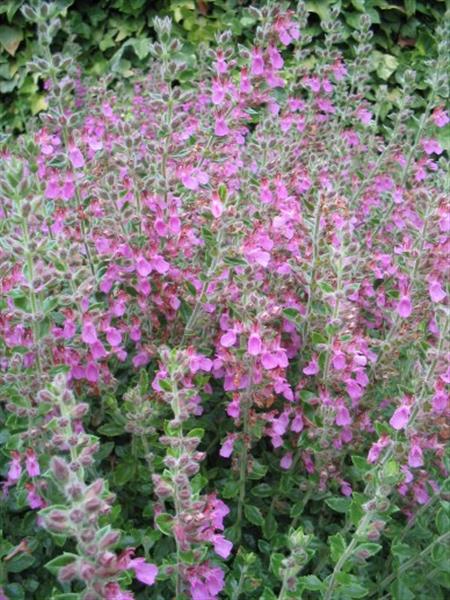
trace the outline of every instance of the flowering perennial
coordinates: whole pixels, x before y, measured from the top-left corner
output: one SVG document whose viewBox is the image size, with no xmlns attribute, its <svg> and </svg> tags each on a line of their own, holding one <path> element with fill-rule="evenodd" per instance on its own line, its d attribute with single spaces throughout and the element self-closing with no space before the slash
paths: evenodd
<svg viewBox="0 0 450 600">
<path fill-rule="evenodd" d="M 308 45 L 306 9 L 301 1 L 295 11 L 276 3 L 249 13 L 259 24 L 252 48 L 236 46 L 229 32 L 218 35 L 216 45 L 187 56 L 166 18 L 154 21 L 158 39 L 151 47 L 153 60 L 147 73 L 134 75 L 133 86 L 81 79 L 70 57 L 49 51 L 58 27 L 57 5 L 23 10 L 37 25 L 42 54 L 32 65 L 46 80 L 49 109 L 27 135 L 1 149 L 0 200 L 0 381 L 7 435 L 3 451 L 4 497 L 11 509 L 35 513 L 39 535 L 47 535 L 45 567 L 58 581 L 37 583 L 36 597 L 96 599 L 175 598 L 324 598 L 370 597 L 398 585 L 415 556 L 398 557 L 420 511 L 438 498 L 448 501 L 449 329 L 449 157 L 440 133 L 449 123 L 445 74 L 448 60 L 448 32 L 442 27 L 439 57 L 430 66 L 432 94 L 418 119 L 413 114 L 414 73 L 405 70 L 396 112 L 383 116 L 383 89 L 374 99 L 368 87 L 369 18 L 362 16 L 354 57 L 346 61 L 333 47 L 341 34 L 337 19 L 327 22 L 324 46 L 314 53 Z M 430 545 L 439 549 L 449 536 L 447 502 Z M 362 566 L 386 552 L 382 538 L 397 548 L 358 580 Z M 13 569 L 3 584 L 6 595 L 16 583 Z M 442 573 L 441 563 L 435 549 L 433 568 Z M 423 559 L 432 550 L 427 546 L 417 551 Z"/>
</svg>

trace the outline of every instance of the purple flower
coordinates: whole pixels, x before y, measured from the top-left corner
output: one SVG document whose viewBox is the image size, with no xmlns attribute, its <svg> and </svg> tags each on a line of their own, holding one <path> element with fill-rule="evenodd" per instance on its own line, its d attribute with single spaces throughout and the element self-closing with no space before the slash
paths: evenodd
<svg viewBox="0 0 450 600">
<path fill-rule="evenodd" d="M 213 538 L 214 550 L 221 558 L 227 559 L 229 556 L 234 545 L 229 540 L 225 539 L 223 535 L 217 534 Z"/>
<path fill-rule="evenodd" d="M 235 436 L 230 435 L 225 441 L 224 441 L 219 452 L 219 455 L 224 458 L 228 458 L 232 455 L 235 440 Z"/>
<path fill-rule="evenodd" d="M 97 340 L 97 335 L 95 327 L 91 321 L 84 321 L 82 328 L 81 338 L 83 342 L 90 345 L 95 343 Z"/>
<path fill-rule="evenodd" d="M 436 280 L 431 280 L 429 284 L 429 292 L 431 300 L 435 303 L 438 303 L 445 299 L 447 295 L 443 289 L 440 282 Z"/>
<path fill-rule="evenodd" d="M 292 466 L 293 460 L 293 454 L 292 452 L 288 452 L 281 458 L 280 463 L 280 467 L 283 469 L 288 470 Z"/>
<path fill-rule="evenodd" d="M 9 467 L 7 478 L 10 484 L 15 483 L 18 481 L 22 473 L 21 460 L 20 452 L 15 451 L 11 451 L 11 461 Z"/>
<path fill-rule="evenodd" d="M 259 334 L 255 333 L 251 333 L 249 337 L 247 348 L 248 353 L 252 356 L 256 356 L 260 354 L 262 349 L 262 343 Z"/>
<path fill-rule="evenodd" d="M 233 346 L 236 342 L 236 333 L 232 330 L 230 330 L 223 334 L 220 339 L 220 343 L 223 347 L 228 348 Z"/>
<path fill-rule="evenodd" d="M 351 424 L 352 420 L 349 412 L 347 408 L 343 403 L 339 403 L 336 407 L 336 412 L 335 421 L 336 425 L 344 427 Z"/>
<path fill-rule="evenodd" d="M 407 424 L 409 420 L 411 409 L 410 405 L 403 404 L 395 410 L 389 422 L 392 427 L 397 430 L 403 429 Z"/>
<path fill-rule="evenodd" d="M 423 466 L 424 463 L 423 458 L 423 454 L 422 450 L 420 446 L 417 442 L 413 442 L 410 449 L 408 456 L 408 465 L 413 468 L 417 468 Z"/>
<path fill-rule="evenodd" d="M 146 562 L 144 558 L 141 557 L 133 559 L 129 562 L 129 567 L 135 571 L 136 578 L 141 582 L 147 585 L 153 585 L 155 581 L 156 577 L 158 573 L 158 568 L 153 564 Z"/>
<path fill-rule="evenodd" d="M 25 463 L 26 469 L 29 477 L 34 477 L 40 475 L 40 469 L 36 454 L 34 450 L 30 448 L 26 449 Z"/>
<path fill-rule="evenodd" d="M 401 296 L 400 301 L 398 302 L 396 310 L 400 317 L 404 318 L 408 318 L 411 314 L 413 309 L 412 304 L 410 299 L 408 295 L 405 295 Z"/>
<path fill-rule="evenodd" d="M 320 371 L 319 365 L 316 358 L 313 358 L 303 370 L 303 373 L 310 376 L 315 375 Z"/>
<path fill-rule="evenodd" d="M 215 126 L 214 131 L 215 135 L 221 137 L 227 136 L 230 132 L 229 128 L 224 118 L 222 117 L 217 117 L 215 122 Z"/>
<path fill-rule="evenodd" d="M 83 156 L 80 150 L 74 145 L 70 145 L 68 151 L 68 153 L 69 159 L 74 169 L 75 168 L 80 168 L 84 167 L 85 163 Z"/>
<path fill-rule="evenodd" d="M 136 259 L 136 270 L 138 274 L 142 277 L 147 277 L 152 271 L 152 266 L 150 262 L 146 260 L 143 256 L 141 256 Z"/>
</svg>

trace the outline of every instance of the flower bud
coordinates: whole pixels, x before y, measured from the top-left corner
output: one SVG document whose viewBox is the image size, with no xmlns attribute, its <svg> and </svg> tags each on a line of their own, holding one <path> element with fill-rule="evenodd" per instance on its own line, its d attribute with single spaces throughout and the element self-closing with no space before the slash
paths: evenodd
<svg viewBox="0 0 450 600">
<path fill-rule="evenodd" d="M 70 472 L 66 462 L 64 460 L 57 457 L 53 457 L 50 464 L 50 468 L 55 478 L 60 482 L 65 483 L 69 480 Z"/>
<path fill-rule="evenodd" d="M 76 578 L 78 574 L 77 571 L 77 563 L 73 562 L 60 568 L 58 573 L 58 577 L 59 581 L 63 582 L 67 582 L 71 581 Z"/>
</svg>

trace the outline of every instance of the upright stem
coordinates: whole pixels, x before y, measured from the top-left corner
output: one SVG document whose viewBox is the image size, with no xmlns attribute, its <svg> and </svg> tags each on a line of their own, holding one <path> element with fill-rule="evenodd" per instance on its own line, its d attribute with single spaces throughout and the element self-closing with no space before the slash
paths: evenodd
<svg viewBox="0 0 450 600">
<path fill-rule="evenodd" d="M 36 294 L 34 290 L 34 270 L 33 259 L 30 248 L 30 239 L 27 218 L 25 217 L 22 221 L 22 229 L 25 241 L 26 249 L 26 255 L 28 274 L 29 296 L 32 314 L 32 326 L 34 342 L 36 346 L 36 363 L 39 374 L 42 375 L 42 367 L 38 342 L 39 334 L 39 330 L 37 300 Z"/>
<path fill-rule="evenodd" d="M 242 417 L 243 421 L 242 432 L 242 453 L 240 457 L 239 486 L 239 494 L 237 510 L 237 519 L 236 523 L 238 531 L 238 541 L 241 538 L 243 509 L 246 495 L 246 482 L 248 466 L 248 449 L 249 427 L 249 413 L 251 401 L 252 377 L 254 365 L 254 361 L 252 360 L 249 367 L 249 382 L 244 397 L 244 401 L 242 407 Z"/>
<path fill-rule="evenodd" d="M 345 564 L 352 554 L 358 542 L 358 539 L 361 533 L 363 533 L 370 521 L 372 514 L 371 512 L 367 512 L 360 522 L 357 529 L 354 534 L 350 543 L 346 548 L 336 564 L 334 569 L 323 600 L 333 600 L 334 590 L 335 590 L 337 577 Z"/>
<path fill-rule="evenodd" d="M 242 453 L 240 457 L 239 488 L 239 493 L 237 513 L 238 540 L 241 536 L 241 528 L 243 509 L 246 493 L 246 480 L 248 464 L 248 449 L 247 445 L 248 429 L 249 402 L 246 397 L 243 407 L 243 428 L 242 432 L 243 440 L 243 446 Z"/>
<path fill-rule="evenodd" d="M 309 319 L 311 314 L 312 302 L 316 280 L 317 262 L 319 251 L 319 243 L 320 223 L 322 208 L 320 199 L 319 197 L 315 210 L 313 232 L 313 250 L 311 271 L 311 275 L 308 290 L 308 297 L 305 317 L 304 338 L 303 344 L 306 343 L 310 327 Z"/>
</svg>

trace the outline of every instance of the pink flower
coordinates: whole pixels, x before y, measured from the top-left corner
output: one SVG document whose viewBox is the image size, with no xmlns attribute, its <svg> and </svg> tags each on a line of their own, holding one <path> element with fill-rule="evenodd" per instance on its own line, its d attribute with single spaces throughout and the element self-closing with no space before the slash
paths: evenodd
<svg viewBox="0 0 450 600">
<path fill-rule="evenodd" d="M 371 123 L 372 117 L 372 113 L 368 110 L 362 107 L 357 109 L 356 114 L 361 123 L 365 125 L 369 125 Z"/>
<path fill-rule="evenodd" d="M 410 299 L 408 295 L 405 295 L 401 296 L 400 301 L 398 302 L 396 310 L 400 317 L 404 318 L 408 318 L 411 314 L 413 309 L 412 304 Z"/>
<path fill-rule="evenodd" d="M 219 567 L 210 567 L 208 562 L 207 562 L 191 568 L 190 572 L 188 572 L 188 579 L 190 586 L 190 593 L 193 600 L 216 600 L 218 595 L 224 587 L 224 573 Z"/>
<path fill-rule="evenodd" d="M 26 469 L 29 477 L 34 477 L 40 475 L 40 469 L 36 454 L 34 450 L 30 448 L 26 449 L 25 463 Z"/>
<path fill-rule="evenodd" d="M 256 356 L 260 354 L 262 349 L 262 344 L 261 339 L 258 333 L 251 333 L 249 337 L 247 348 L 248 353 L 252 356 Z"/>
<path fill-rule="evenodd" d="M 102 343 L 98 340 L 92 344 L 90 348 L 91 353 L 92 357 L 95 361 L 106 357 L 107 353 Z"/>
<path fill-rule="evenodd" d="M 239 418 L 240 414 L 240 405 L 239 400 L 235 397 L 228 405 L 226 409 L 227 414 L 231 417 L 236 419 Z"/>
<path fill-rule="evenodd" d="M 212 507 L 211 517 L 213 525 L 215 529 L 224 530 L 224 525 L 223 520 L 230 512 L 230 510 L 226 504 L 221 500 L 217 498 L 213 493 L 208 498 Z"/>
<path fill-rule="evenodd" d="M 264 62 L 262 52 L 259 48 L 254 48 L 252 51 L 252 55 L 251 74 L 255 76 L 262 76 L 264 72 Z"/>
<path fill-rule="evenodd" d="M 75 145 L 71 144 L 69 147 L 68 152 L 69 159 L 74 169 L 75 168 L 80 168 L 84 167 L 85 163 L 83 156 L 80 150 Z"/>
<path fill-rule="evenodd" d="M 419 504 L 426 504 L 429 500 L 429 495 L 425 487 L 422 483 L 419 483 L 415 485 L 414 484 L 413 489 L 414 497 Z"/>
<path fill-rule="evenodd" d="M 106 336 L 109 344 L 114 347 L 120 345 L 122 341 L 122 335 L 120 331 L 116 328 L 112 327 L 109 327 L 106 333 Z"/>
<path fill-rule="evenodd" d="M 341 370 L 345 369 L 346 365 L 346 361 L 345 354 L 341 352 L 337 352 L 333 354 L 332 362 L 333 368 L 337 370 Z"/>
<path fill-rule="evenodd" d="M 87 380 L 92 383 L 96 383 L 98 381 L 99 377 L 99 372 L 97 367 L 95 363 L 93 362 L 89 362 L 86 367 L 85 374 Z"/>
<path fill-rule="evenodd" d="M 432 115 L 432 119 L 434 123 L 437 127 L 444 127 L 448 122 L 449 124 L 450 120 L 448 113 L 441 107 L 438 107 L 433 111 Z"/>
<path fill-rule="evenodd" d="M 282 469 L 289 470 L 293 463 L 293 454 L 292 452 L 288 452 L 281 458 L 280 462 L 280 466 Z"/>
<path fill-rule="evenodd" d="M 143 277 L 147 277 L 152 271 L 152 266 L 149 261 L 148 261 L 142 256 L 141 256 L 136 259 L 136 270 L 139 275 Z"/>
<path fill-rule="evenodd" d="M 124 591 L 120 588 L 119 583 L 111 582 L 106 585 L 105 590 L 105 600 L 134 600 L 134 596 L 132 592 Z"/>
<path fill-rule="evenodd" d="M 98 341 L 96 330 L 94 324 L 88 320 L 83 323 L 81 337 L 82 341 L 87 344 L 91 345 Z"/>
<path fill-rule="evenodd" d="M 220 80 L 214 80 L 212 83 L 212 90 L 211 99 L 213 104 L 216 105 L 220 105 L 223 101 L 225 98 L 225 89 Z"/>
<path fill-rule="evenodd" d="M 214 551 L 222 558 L 227 559 L 229 556 L 234 545 L 229 540 L 225 539 L 223 535 L 217 534 L 213 536 Z"/>
<path fill-rule="evenodd" d="M 16 483 L 19 479 L 22 473 L 21 460 L 20 452 L 15 451 L 11 451 L 11 460 L 8 472 L 7 478 L 9 483 Z"/>
<path fill-rule="evenodd" d="M 370 463 L 376 463 L 383 449 L 387 447 L 390 443 L 390 439 L 387 435 L 382 435 L 377 442 L 374 443 L 371 447 L 368 454 L 367 461 Z"/>
<path fill-rule="evenodd" d="M 155 581 L 156 577 L 158 573 L 158 568 L 153 564 L 146 562 L 144 558 L 140 557 L 131 560 L 128 565 L 130 569 L 131 567 L 135 572 L 136 578 L 141 582 L 147 585 L 153 585 Z"/>
<path fill-rule="evenodd" d="M 219 455 L 224 458 L 229 458 L 231 455 L 233 451 L 235 439 L 235 436 L 231 435 L 226 438 L 226 439 L 222 445 L 220 451 L 219 450 Z"/>
<path fill-rule="evenodd" d="M 234 330 L 230 330 L 223 334 L 220 339 L 220 343 L 223 347 L 228 348 L 233 346 L 236 342 L 237 337 L 235 332 Z"/>
<path fill-rule="evenodd" d="M 153 258 L 151 263 L 153 268 L 160 274 L 164 274 L 168 272 L 170 268 L 170 264 L 161 256 L 156 254 L 154 258 Z"/>
<path fill-rule="evenodd" d="M 282 57 L 278 50 L 275 46 L 269 46 L 268 51 L 270 61 L 273 68 L 277 70 L 281 69 L 283 66 L 284 62 Z"/>
<path fill-rule="evenodd" d="M 413 442 L 410 449 L 408 456 L 408 465 L 413 468 L 417 468 L 423 466 L 424 463 L 423 458 L 423 454 L 422 450 L 420 446 L 417 442 Z"/>
<path fill-rule="evenodd" d="M 336 412 L 335 421 L 336 425 L 344 427 L 351 424 L 352 420 L 349 412 L 347 408 L 343 403 L 339 403 L 336 408 Z"/>
<path fill-rule="evenodd" d="M 30 508 L 34 510 L 35 509 L 45 508 L 45 503 L 43 499 L 39 495 L 36 491 L 36 487 L 31 483 L 26 483 L 25 486 L 27 490 L 27 502 Z"/>
<path fill-rule="evenodd" d="M 214 131 L 215 135 L 220 137 L 227 136 L 230 132 L 229 128 L 224 118 L 222 117 L 217 117 L 215 121 L 215 126 Z"/>
<path fill-rule="evenodd" d="M 341 493 L 345 496 L 347 497 L 352 495 L 352 488 L 350 484 L 346 481 L 342 481 L 341 484 Z"/>
<path fill-rule="evenodd" d="M 396 430 L 403 429 L 407 424 L 409 420 L 411 409 L 410 405 L 403 404 L 395 410 L 389 422 L 392 427 Z"/>
<path fill-rule="evenodd" d="M 278 361 L 276 355 L 272 353 L 266 352 L 264 352 L 261 357 L 261 363 L 264 368 L 268 370 L 275 369 L 278 365 Z"/>
<path fill-rule="evenodd" d="M 424 150 L 427 155 L 435 154 L 439 155 L 442 154 L 443 150 L 442 146 L 441 146 L 437 140 L 431 139 L 423 139 L 421 143 Z"/>
<path fill-rule="evenodd" d="M 429 283 L 429 292 L 431 300 L 435 303 L 438 303 L 445 299 L 447 295 L 443 289 L 440 282 L 436 280 L 431 280 Z"/>
<path fill-rule="evenodd" d="M 210 208 L 211 206 L 211 212 L 215 218 L 220 218 L 224 210 L 224 207 L 217 193 L 213 193 Z"/>
<path fill-rule="evenodd" d="M 320 368 L 316 357 L 313 357 L 311 361 L 308 364 L 303 370 L 303 373 L 310 376 L 315 375 L 320 372 Z"/>
</svg>

